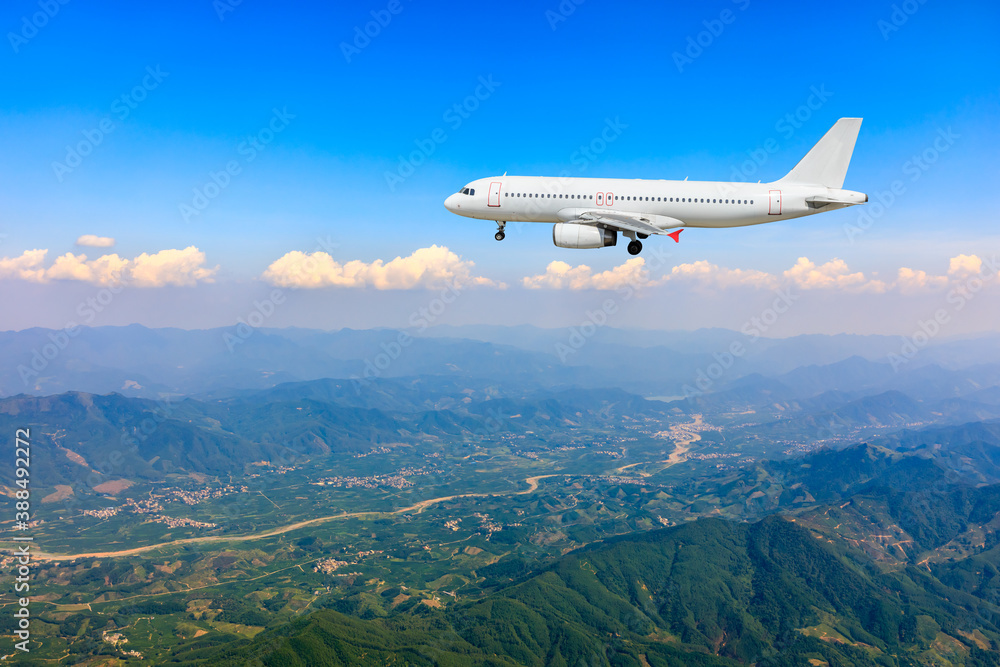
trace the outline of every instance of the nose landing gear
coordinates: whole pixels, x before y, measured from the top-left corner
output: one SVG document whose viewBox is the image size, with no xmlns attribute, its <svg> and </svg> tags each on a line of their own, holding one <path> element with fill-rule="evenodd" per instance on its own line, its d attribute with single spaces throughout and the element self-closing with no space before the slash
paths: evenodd
<svg viewBox="0 0 1000 667">
<path fill-rule="evenodd" d="M 498 230 L 495 235 L 495 239 L 498 241 L 503 241 L 505 237 L 505 231 L 504 233 L 506 222 L 497 221 L 498 226 Z"/>
</svg>

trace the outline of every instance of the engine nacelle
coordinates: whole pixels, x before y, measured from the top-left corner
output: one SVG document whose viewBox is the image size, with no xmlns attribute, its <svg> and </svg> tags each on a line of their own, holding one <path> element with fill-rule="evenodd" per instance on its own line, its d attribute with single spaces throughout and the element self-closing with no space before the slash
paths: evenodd
<svg viewBox="0 0 1000 667">
<path fill-rule="evenodd" d="M 572 223 L 555 223 L 553 227 L 553 242 L 558 247 L 580 249 L 590 249 L 617 245 L 617 231 L 587 225 Z"/>
</svg>

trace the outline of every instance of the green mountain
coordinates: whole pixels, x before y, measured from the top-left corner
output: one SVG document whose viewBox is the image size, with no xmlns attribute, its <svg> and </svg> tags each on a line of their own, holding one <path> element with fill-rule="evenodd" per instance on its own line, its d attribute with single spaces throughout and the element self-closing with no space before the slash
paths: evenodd
<svg viewBox="0 0 1000 667">
<path fill-rule="evenodd" d="M 949 664 L 995 664 L 1000 608 L 968 591 L 957 573 L 941 572 L 961 586 L 954 588 L 918 568 L 879 570 L 868 558 L 841 542 L 831 542 L 789 520 L 775 516 L 751 525 L 709 518 L 667 529 L 620 538 L 571 553 L 547 568 L 478 601 L 456 604 L 441 612 L 421 605 L 383 619 L 362 620 L 331 610 L 321 611 L 211 656 L 195 652 L 178 658 L 217 665 L 545 665 L 773 665 L 905 665 L 925 663 L 929 654 L 950 651 Z M 1000 562 L 994 553 L 981 557 L 995 569 Z"/>
<path fill-rule="evenodd" d="M 498 431 L 547 434 L 606 428 L 611 421 L 648 416 L 662 417 L 667 411 L 666 405 L 617 390 L 578 389 L 543 392 L 502 393 L 489 383 L 456 381 L 452 378 L 427 377 L 368 381 L 330 380 L 283 384 L 274 388 L 224 399 L 157 401 L 114 394 L 102 395 L 74 392 L 44 397 L 22 395 L 0 399 L 0 428 L 12 433 L 15 429 L 29 427 L 36 442 L 59 455 L 38 458 L 31 480 L 42 487 L 85 482 L 92 487 L 110 479 L 162 480 L 167 474 L 195 472 L 214 476 L 240 472 L 251 462 L 265 460 L 280 463 L 307 457 L 358 452 L 388 443 L 471 442 Z M 0 483 L 11 484 L 13 469 L 0 473 Z"/>
</svg>

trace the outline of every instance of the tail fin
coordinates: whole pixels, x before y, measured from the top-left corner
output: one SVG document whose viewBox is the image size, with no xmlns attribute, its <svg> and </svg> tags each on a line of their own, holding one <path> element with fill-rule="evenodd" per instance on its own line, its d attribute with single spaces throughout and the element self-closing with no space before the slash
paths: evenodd
<svg viewBox="0 0 1000 667">
<path fill-rule="evenodd" d="M 862 118 L 841 118 L 833 126 L 787 175 L 776 182 L 783 183 L 818 185 L 841 190 L 862 122 Z"/>
</svg>

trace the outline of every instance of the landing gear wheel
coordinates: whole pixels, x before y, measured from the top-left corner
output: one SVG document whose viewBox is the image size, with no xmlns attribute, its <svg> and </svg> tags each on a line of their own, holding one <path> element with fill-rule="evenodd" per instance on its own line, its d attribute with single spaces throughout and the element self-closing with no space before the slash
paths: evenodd
<svg viewBox="0 0 1000 667">
<path fill-rule="evenodd" d="M 505 237 L 505 232 L 504 234 L 506 223 L 505 221 L 496 221 L 498 226 L 497 231 L 494 238 L 498 241 L 502 241 Z"/>
<path fill-rule="evenodd" d="M 637 234 L 637 238 L 641 240 L 644 240 L 648 238 L 648 234 L 638 233 Z"/>
<path fill-rule="evenodd" d="M 637 240 L 633 240 L 628 244 L 627 249 L 630 255 L 637 255 L 641 252 L 642 248 L 642 244 Z"/>
<path fill-rule="evenodd" d="M 498 241 L 503 241 L 505 237 L 505 233 L 502 231 L 497 231 L 495 235 L 495 239 Z"/>
</svg>

